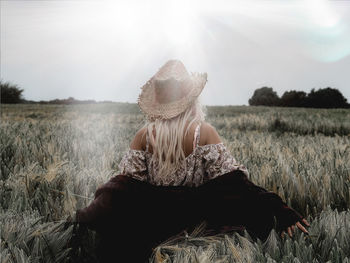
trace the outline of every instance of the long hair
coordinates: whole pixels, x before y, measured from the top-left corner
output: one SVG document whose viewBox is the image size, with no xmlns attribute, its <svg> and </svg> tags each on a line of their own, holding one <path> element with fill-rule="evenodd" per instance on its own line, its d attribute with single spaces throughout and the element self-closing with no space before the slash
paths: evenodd
<svg viewBox="0 0 350 263">
<path fill-rule="evenodd" d="M 151 162 L 157 162 L 159 176 L 163 177 L 170 173 L 172 173 L 185 162 L 184 139 L 193 123 L 203 121 L 205 117 L 205 110 L 202 106 L 198 98 L 197 98 L 191 107 L 179 115 L 171 119 L 160 120 L 158 119 L 154 121 L 146 121 L 147 133 L 151 145 L 153 150 L 152 158 Z M 155 135 L 153 132 L 154 129 Z"/>
</svg>

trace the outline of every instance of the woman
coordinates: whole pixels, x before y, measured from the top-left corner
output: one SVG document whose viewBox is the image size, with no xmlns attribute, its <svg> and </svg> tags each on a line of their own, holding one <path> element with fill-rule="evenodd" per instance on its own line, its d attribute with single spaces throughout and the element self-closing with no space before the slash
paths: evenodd
<svg viewBox="0 0 350 263">
<path fill-rule="evenodd" d="M 179 60 L 170 60 L 143 86 L 138 103 L 148 120 L 145 126 L 137 132 L 119 166 L 119 174 L 97 190 L 94 201 L 89 207 L 77 211 L 77 220 L 100 232 L 104 238 L 101 255 L 106 255 L 108 245 L 115 243 L 118 235 L 118 245 L 126 256 L 139 253 L 139 259 L 133 258 L 135 262 L 148 256 L 152 247 L 166 238 L 179 232 L 187 227 L 192 228 L 202 221 L 206 221 L 208 228 L 217 233 L 222 233 L 228 230 L 240 230 L 245 229 L 252 235 L 265 240 L 273 225 L 274 216 L 278 218 L 278 230 L 283 234 L 286 230 L 291 237 L 296 227 L 308 234 L 302 223 L 309 226 L 305 218 L 289 207 L 275 194 L 255 185 L 248 180 L 248 170 L 242 165 L 238 164 L 234 158 L 226 149 L 214 127 L 204 121 L 204 115 L 198 98 L 207 81 L 207 73 L 190 75 Z M 131 248 L 133 232 L 136 236 L 136 240 L 139 246 Z M 228 207 L 234 208 L 234 214 Z M 107 255 L 105 260 L 111 257 Z"/>
</svg>

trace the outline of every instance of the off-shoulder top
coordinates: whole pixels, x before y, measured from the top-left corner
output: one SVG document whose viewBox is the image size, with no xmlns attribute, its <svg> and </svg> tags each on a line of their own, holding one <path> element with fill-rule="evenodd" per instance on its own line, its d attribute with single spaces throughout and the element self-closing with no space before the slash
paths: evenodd
<svg viewBox="0 0 350 263">
<path fill-rule="evenodd" d="M 147 181 L 154 185 L 187 186 L 196 187 L 211 179 L 234 170 L 242 170 L 248 177 L 248 170 L 244 166 L 237 163 L 235 159 L 227 150 L 223 143 L 203 145 L 199 146 L 200 132 L 200 124 L 195 128 L 193 147 L 192 153 L 187 156 L 183 165 L 174 172 L 170 173 L 165 177 L 159 176 L 157 172 L 158 171 L 157 162 L 152 161 L 152 153 L 148 151 L 149 141 L 147 134 L 146 139 L 147 142 L 145 151 L 130 149 L 125 153 L 119 165 L 119 174 L 126 175 L 142 181 Z"/>
</svg>

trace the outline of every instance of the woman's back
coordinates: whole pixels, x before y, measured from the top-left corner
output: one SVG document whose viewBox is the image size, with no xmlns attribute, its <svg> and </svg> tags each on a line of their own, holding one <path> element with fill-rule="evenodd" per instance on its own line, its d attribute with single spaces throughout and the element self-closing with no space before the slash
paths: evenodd
<svg viewBox="0 0 350 263">
<path fill-rule="evenodd" d="M 248 173 L 245 167 L 237 164 L 233 156 L 227 151 L 215 129 L 209 124 L 205 122 L 199 123 L 192 123 L 188 133 L 184 136 L 183 145 L 183 149 L 185 154 L 185 158 L 181 164 L 175 170 L 171 171 L 165 176 L 159 175 L 159 165 L 156 158 L 152 158 L 153 152 L 153 147 L 146 129 L 141 129 L 136 135 L 130 146 L 130 150 L 126 153 L 119 166 L 121 174 L 125 174 L 140 180 L 147 181 L 156 185 L 170 185 L 174 186 L 179 185 L 194 186 L 198 186 L 206 181 L 228 172 L 239 169 Z M 152 134 L 156 136 L 154 129 Z"/>
<path fill-rule="evenodd" d="M 200 123 L 196 122 L 191 124 L 191 126 L 186 134 L 184 134 L 183 149 L 186 157 L 192 153 L 195 147 L 196 137 L 199 139 L 198 144 L 201 146 L 208 144 L 217 144 L 222 142 L 214 127 L 204 121 Z M 138 131 L 134 139 L 131 143 L 130 148 L 136 150 L 140 150 L 147 151 L 147 145 L 149 145 L 148 148 L 149 152 L 153 153 L 153 149 L 152 145 L 149 140 L 149 135 L 148 137 L 146 126 Z M 153 135 L 156 136 L 155 130 L 153 128 Z"/>
</svg>

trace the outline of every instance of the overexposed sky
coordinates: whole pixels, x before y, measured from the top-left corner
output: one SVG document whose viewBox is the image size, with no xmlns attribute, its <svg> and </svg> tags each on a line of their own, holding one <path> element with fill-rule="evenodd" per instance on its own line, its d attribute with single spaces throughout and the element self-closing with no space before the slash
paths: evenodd
<svg viewBox="0 0 350 263">
<path fill-rule="evenodd" d="M 278 0 L 262 1 L 240 0 L 193 1 L 179 0 L 135 1 L 77 0 L 1 1 L 1 61 L 0 76 L 3 81 L 10 81 L 24 89 L 24 98 L 31 100 L 46 100 L 67 98 L 122 101 L 136 102 L 141 86 L 169 59 L 179 59 L 183 61 L 189 72 L 208 72 L 208 82 L 201 96 L 203 104 L 216 105 L 247 105 L 255 89 L 265 86 L 272 87 L 280 96 L 287 90 L 303 90 L 308 93 L 312 88 L 324 88 L 329 86 L 340 90 L 350 102 L 350 1 L 303 0 L 298 1 Z"/>
</svg>

